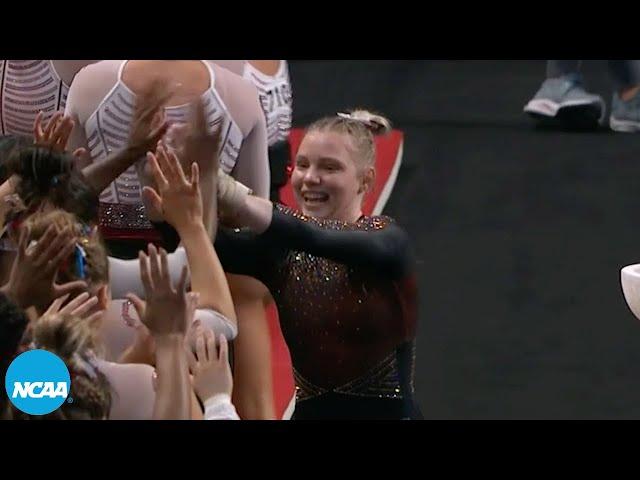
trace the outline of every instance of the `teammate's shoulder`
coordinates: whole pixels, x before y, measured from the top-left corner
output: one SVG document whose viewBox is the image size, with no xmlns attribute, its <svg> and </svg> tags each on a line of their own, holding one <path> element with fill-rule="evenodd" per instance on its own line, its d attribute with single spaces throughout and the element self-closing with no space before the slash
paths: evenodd
<svg viewBox="0 0 640 480">
<path fill-rule="evenodd" d="M 235 72 L 221 66 L 216 63 L 209 61 L 209 65 L 210 65 L 213 71 L 216 78 L 221 80 L 225 85 L 233 84 L 234 87 L 248 90 L 249 91 L 255 90 L 255 88 L 251 81 L 247 79 Z"/>
<path fill-rule="evenodd" d="M 93 63 L 87 65 L 80 69 L 75 76 L 75 80 L 93 75 L 100 74 L 113 70 L 113 71 L 117 72 L 123 60 L 100 60 L 100 61 Z"/>
</svg>

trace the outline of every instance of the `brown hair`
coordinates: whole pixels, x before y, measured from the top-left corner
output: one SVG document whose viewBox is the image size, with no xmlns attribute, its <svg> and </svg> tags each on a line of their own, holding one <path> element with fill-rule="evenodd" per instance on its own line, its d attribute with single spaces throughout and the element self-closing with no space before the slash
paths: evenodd
<svg viewBox="0 0 640 480">
<path fill-rule="evenodd" d="M 385 134 L 391 130 L 391 124 L 389 120 L 383 116 L 372 113 L 366 110 L 357 109 L 344 113 L 339 113 L 335 116 L 324 117 L 310 125 L 307 129 L 307 133 L 314 131 L 333 131 L 347 135 L 352 139 L 358 161 L 363 166 L 375 166 L 375 148 L 374 135 Z"/>
<path fill-rule="evenodd" d="M 34 209 L 45 201 L 52 203 L 55 207 L 74 213 L 85 222 L 93 222 L 98 220 L 98 195 L 86 181 L 80 169 L 76 166 L 74 157 L 68 154 L 53 151 L 48 148 L 33 146 L 25 146 L 25 139 L 16 139 L 4 147 L 4 151 L 9 151 L 8 156 L 3 163 L 4 169 L 3 176 L 17 175 L 21 180 L 16 187 L 16 192 L 28 209 Z M 0 145 L 0 156 L 3 151 Z"/>
</svg>

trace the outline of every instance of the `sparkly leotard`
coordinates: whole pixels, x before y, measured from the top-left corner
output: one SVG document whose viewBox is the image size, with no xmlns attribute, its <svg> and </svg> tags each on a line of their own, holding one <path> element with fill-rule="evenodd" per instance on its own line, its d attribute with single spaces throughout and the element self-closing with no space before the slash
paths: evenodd
<svg viewBox="0 0 640 480">
<path fill-rule="evenodd" d="M 281 60 L 278 70 L 274 75 L 267 75 L 263 73 L 246 60 L 242 77 L 250 80 L 257 88 L 267 125 L 271 179 L 271 191 L 270 198 L 274 201 L 279 201 L 279 191 L 288 181 L 287 168 L 290 161 L 290 148 L 288 138 L 292 123 L 292 92 L 287 60 Z"/>
<path fill-rule="evenodd" d="M 33 136 L 33 124 L 38 111 L 44 111 L 46 122 L 55 111 L 64 109 L 68 88 L 57 74 L 51 60 L 1 60 L 0 65 L 0 134 L 10 133 Z"/>
<path fill-rule="evenodd" d="M 64 110 L 71 81 L 76 72 L 95 61 L 71 60 L 0 60 L 0 134 L 16 134 L 32 137 L 34 121 L 38 112 L 44 112 L 43 120 L 45 125 L 53 114 L 57 111 Z"/>
<path fill-rule="evenodd" d="M 254 191 L 255 195 L 265 197 L 269 195 L 269 166 L 267 152 L 267 135 L 264 117 L 255 87 L 245 79 L 209 62 L 190 61 L 191 68 L 208 69 L 209 85 L 200 97 L 204 102 L 208 128 L 212 131 L 220 131 L 222 135 L 219 154 L 222 168 Z M 65 113 L 76 122 L 69 139 L 70 149 L 82 147 L 89 149 L 92 162 L 105 161 L 109 154 L 122 148 L 128 141 L 134 108 L 138 96 L 124 81 L 130 60 L 104 60 L 85 68 L 77 74 L 69 91 Z M 136 167 L 130 167 L 102 192 L 100 199 L 100 217 L 101 233 L 106 240 L 112 255 L 121 258 L 135 258 L 140 248 L 145 248 L 146 242 L 159 240 L 159 233 L 152 227 L 141 201 L 141 190 Z M 189 118 L 192 107 L 188 104 L 165 106 L 165 114 L 170 121 L 181 123 Z"/>
<path fill-rule="evenodd" d="M 256 277 L 268 287 L 278 307 L 283 335 L 291 352 L 298 394 L 295 418 L 419 418 L 420 414 L 414 400 L 413 374 L 415 359 L 415 334 L 417 314 L 417 287 L 406 233 L 388 217 L 363 217 L 354 223 L 314 219 L 277 205 L 270 228 L 259 236 L 242 231 L 219 231 L 215 246 L 225 271 Z"/>
<path fill-rule="evenodd" d="M 122 79 L 122 73 L 128 61 L 121 61 L 118 72 L 118 81 L 86 122 L 85 128 L 88 144 L 93 161 L 103 161 L 111 151 L 120 149 L 126 144 L 133 115 L 136 95 L 126 85 Z M 115 234 L 119 231 L 125 231 L 118 234 L 128 236 L 131 229 L 150 230 L 153 226 L 146 217 L 145 211 L 141 198 L 141 187 L 135 165 L 131 166 L 100 194 L 100 226 Z M 210 132 L 220 128 L 222 135 L 220 146 L 220 166 L 228 174 L 235 167 L 243 138 L 242 132 L 231 116 L 216 89 L 214 73 L 209 64 L 204 62 L 208 69 L 210 77 L 210 86 L 201 96 L 204 103 L 207 122 Z M 171 122 L 186 122 L 191 108 L 188 104 L 175 107 L 165 107 L 165 114 Z"/>
</svg>

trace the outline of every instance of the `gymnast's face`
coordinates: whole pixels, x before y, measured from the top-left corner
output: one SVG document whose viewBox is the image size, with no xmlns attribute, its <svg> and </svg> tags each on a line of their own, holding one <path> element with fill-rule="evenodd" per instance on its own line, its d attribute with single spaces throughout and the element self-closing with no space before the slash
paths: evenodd
<svg viewBox="0 0 640 480">
<path fill-rule="evenodd" d="M 351 140 L 347 135 L 337 132 L 316 130 L 306 134 L 299 148 L 291 180 L 296 200 L 304 214 L 315 217 L 353 222 L 359 218 L 364 191 L 362 175 L 354 158 L 354 150 Z"/>
</svg>

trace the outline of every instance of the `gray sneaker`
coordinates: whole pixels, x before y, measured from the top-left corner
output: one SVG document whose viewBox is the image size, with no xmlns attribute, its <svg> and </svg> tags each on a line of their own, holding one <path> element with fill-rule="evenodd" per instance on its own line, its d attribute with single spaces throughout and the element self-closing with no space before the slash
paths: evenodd
<svg viewBox="0 0 640 480">
<path fill-rule="evenodd" d="M 636 132 L 640 131 L 640 94 L 636 94 L 633 98 L 625 102 L 619 97 L 618 93 L 614 93 L 612 102 L 612 106 L 610 118 L 610 128 L 615 131 L 622 132 Z"/>
<path fill-rule="evenodd" d="M 583 87 L 581 74 L 571 74 L 564 76 L 545 80 L 533 99 L 524 107 L 524 111 L 538 122 L 543 125 L 573 128 L 596 128 L 603 123 L 605 112 L 605 104 L 603 99 L 598 95 L 588 93 Z"/>
</svg>

